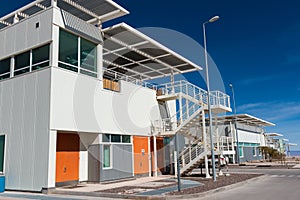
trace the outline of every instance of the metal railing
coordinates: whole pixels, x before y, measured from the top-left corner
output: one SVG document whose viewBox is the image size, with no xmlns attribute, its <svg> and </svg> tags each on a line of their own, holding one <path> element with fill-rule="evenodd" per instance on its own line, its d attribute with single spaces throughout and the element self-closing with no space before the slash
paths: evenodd
<svg viewBox="0 0 300 200">
<path fill-rule="evenodd" d="M 204 143 L 199 139 L 189 146 L 182 151 L 179 155 L 179 163 L 181 167 L 181 173 L 183 173 L 190 168 L 192 168 L 192 167 L 194 163 L 199 161 L 199 156 L 203 156 L 203 153 L 205 153 L 205 150 Z"/>
<path fill-rule="evenodd" d="M 152 89 L 157 91 L 158 90 L 157 85 L 152 84 L 132 77 L 112 70 L 106 69 L 103 74 L 106 76 L 110 77 L 111 79 L 116 81 L 119 80 L 124 81 L 140 86 L 147 88 Z"/>
</svg>

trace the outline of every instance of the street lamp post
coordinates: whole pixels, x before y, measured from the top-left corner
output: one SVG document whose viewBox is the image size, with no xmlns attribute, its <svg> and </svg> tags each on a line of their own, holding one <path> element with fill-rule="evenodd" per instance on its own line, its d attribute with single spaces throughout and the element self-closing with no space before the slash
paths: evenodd
<svg viewBox="0 0 300 200">
<path fill-rule="evenodd" d="M 230 85 L 232 91 L 232 95 L 234 107 L 234 122 L 236 137 L 237 150 L 236 151 L 237 159 L 237 163 L 240 164 L 240 160 L 239 145 L 238 132 L 237 128 L 236 115 L 236 108 L 235 97 L 233 84 L 229 84 L 229 87 Z"/>
<path fill-rule="evenodd" d="M 209 123 L 210 140 L 211 152 L 212 167 L 213 177 L 213 181 L 216 181 L 216 174 L 215 163 L 214 146 L 212 130 L 212 114 L 211 110 L 210 93 L 210 84 L 209 79 L 208 62 L 207 53 L 206 34 L 205 24 L 210 23 L 217 21 L 219 18 L 219 16 L 216 16 L 210 19 L 210 20 L 203 23 L 203 32 L 204 40 L 205 58 L 206 76 L 207 91 L 208 97 L 207 96 L 208 104 Z"/>
</svg>

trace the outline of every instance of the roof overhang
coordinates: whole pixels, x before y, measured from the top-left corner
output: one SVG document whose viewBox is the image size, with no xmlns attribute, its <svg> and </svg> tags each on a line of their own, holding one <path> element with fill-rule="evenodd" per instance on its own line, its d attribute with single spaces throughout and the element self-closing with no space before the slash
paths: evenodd
<svg viewBox="0 0 300 200">
<path fill-rule="evenodd" d="M 240 114 L 236 115 L 236 119 L 237 123 L 244 124 L 252 124 L 264 127 L 269 126 L 275 126 L 275 124 L 261 119 L 248 114 Z M 227 116 L 223 116 L 218 120 L 225 121 L 233 121 L 235 118 L 235 116 L 234 115 L 231 115 Z"/>
<path fill-rule="evenodd" d="M 277 133 L 265 133 L 266 136 L 275 137 L 281 137 L 284 135 Z"/>
<path fill-rule="evenodd" d="M 104 48 L 103 53 L 104 65 L 106 69 L 115 71 L 140 80 L 147 80 L 170 76 L 171 75 L 181 74 L 201 70 L 203 69 L 194 63 L 149 37 L 139 31 L 124 23 L 122 23 L 103 30 L 104 34 Z"/>
<path fill-rule="evenodd" d="M 111 0 L 57 0 L 57 6 L 62 9 L 87 22 L 93 24 L 97 24 L 100 20 L 100 22 L 104 22 L 129 14 L 129 12 L 125 9 Z M 13 24 L 14 22 L 14 18 L 16 17 L 20 20 L 27 18 L 35 14 L 52 6 L 52 0 L 36 0 L 30 3 L 15 11 L 1 18 L 0 19 L 0 29 L 4 28 Z"/>
</svg>

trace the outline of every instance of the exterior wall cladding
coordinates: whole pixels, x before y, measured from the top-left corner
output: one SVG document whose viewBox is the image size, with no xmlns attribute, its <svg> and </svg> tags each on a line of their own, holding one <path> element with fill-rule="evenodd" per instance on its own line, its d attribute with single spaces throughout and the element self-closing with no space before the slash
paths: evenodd
<svg viewBox="0 0 300 200">
<path fill-rule="evenodd" d="M 58 67 L 57 59 L 58 53 L 58 37 L 60 28 L 66 29 L 61 12 L 57 9 L 50 9 L 11 26 L 0 32 L 0 44 L 7 44 L 2 41 L 15 41 L 11 44 L 3 45 L 8 49 L 0 48 L 0 60 L 46 44 L 50 44 L 50 63 L 51 67 L 47 67 L 5 80 L 0 80 L 0 133 L 5 133 L 7 136 L 5 162 L 6 189 L 34 191 L 56 187 L 56 153 L 57 135 L 59 131 L 80 133 L 80 139 L 89 150 L 84 149 L 80 151 L 79 181 L 102 181 L 114 180 L 131 177 L 134 175 L 133 168 L 133 149 L 132 144 L 110 144 L 112 147 L 111 168 L 103 169 L 101 161 L 103 156 L 101 140 L 96 138 L 103 133 L 144 136 L 148 137 L 151 132 L 151 121 L 161 119 L 156 95 L 156 91 L 138 86 L 124 81 L 120 81 L 121 92 L 105 91 L 102 86 L 102 67 L 99 71 L 99 79 L 72 72 Z M 20 34 L 16 39 L 10 31 L 20 30 L 28 32 L 24 34 Z M 40 21 L 40 28 L 25 29 L 21 27 L 35 27 L 36 21 Z M 102 66 L 102 55 L 98 55 L 97 63 Z M 97 152 L 94 161 L 90 152 Z M 102 46 L 98 44 L 97 48 L 102 53 Z M 27 36 L 31 39 L 40 38 L 31 42 Z M 145 113 L 152 113 L 146 116 Z"/>
<path fill-rule="evenodd" d="M 243 147 L 243 157 L 240 157 L 240 162 L 244 162 L 255 161 L 263 159 L 261 158 L 263 157 L 259 155 L 258 148 L 256 147 L 247 147 Z M 255 148 L 256 152 L 256 155 L 253 155 L 253 149 Z"/>
</svg>

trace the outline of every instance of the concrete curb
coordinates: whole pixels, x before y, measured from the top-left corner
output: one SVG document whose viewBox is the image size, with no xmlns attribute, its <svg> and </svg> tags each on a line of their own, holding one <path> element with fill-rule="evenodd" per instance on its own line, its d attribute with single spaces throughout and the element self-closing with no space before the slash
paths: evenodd
<svg viewBox="0 0 300 200">
<path fill-rule="evenodd" d="M 202 198 L 215 193 L 234 188 L 262 179 L 268 176 L 269 175 L 264 175 L 257 177 L 253 178 L 240 182 L 229 185 L 211 190 L 204 192 L 197 193 L 193 194 L 183 195 L 179 195 L 159 196 L 144 196 L 138 195 L 118 194 L 111 193 L 91 192 L 85 192 L 69 191 L 55 190 L 51 191 L 51 194 L 60 194 L 64 195 L 83 196 L 98 197 L 117 198 L 128 199 L 149 200 L 171 200 L 176 199 L 197 198 Z"/>
</svg>

